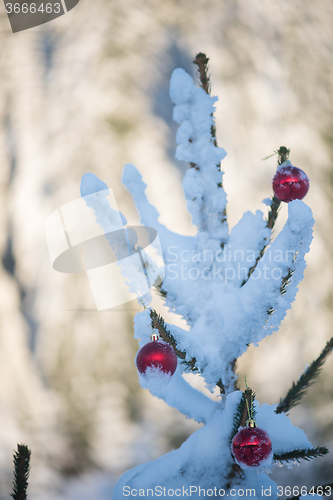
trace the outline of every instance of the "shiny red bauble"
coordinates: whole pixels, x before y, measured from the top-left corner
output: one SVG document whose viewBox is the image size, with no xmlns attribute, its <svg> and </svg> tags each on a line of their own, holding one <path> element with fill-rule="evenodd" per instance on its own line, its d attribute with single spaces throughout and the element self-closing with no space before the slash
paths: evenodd
<svg viewBox="0 0 333 500">
<path fill-rule="evenodd" d="M 273 180 L 273 190 L 276 197 L 283 202 L 289 202 L 296 199 L 301 200 L 307 193 L 309 189 L 309 179 L 304 171 L 296 167 L 292 166 L 290 162 L 286 162 L 278 168 Z"/>
<path fill-rule="evenodd" d="M 252 467 L 256 467 L 261 465 L 263 461 L 271 455 L 272 449 L 271 441 L 269 435 L 262 429 L 255 427 L 244 427 L 235 436 L 232 443 L 232 452 L 236 461 L 241 467 L 244 465 Z"/>
<path fill-rule="evenodd" d="M 136 365 L 139 372 L 144 375 L 148 368 L 158 369 L 158 370 L 167 374 L 173 375 L 177 367 L 177 357 L 172 347 L 164 341 L 159 340 L 157 341 L 152 341 L 144 345 L 138 352 L 136 358 Z"/>
</svg>

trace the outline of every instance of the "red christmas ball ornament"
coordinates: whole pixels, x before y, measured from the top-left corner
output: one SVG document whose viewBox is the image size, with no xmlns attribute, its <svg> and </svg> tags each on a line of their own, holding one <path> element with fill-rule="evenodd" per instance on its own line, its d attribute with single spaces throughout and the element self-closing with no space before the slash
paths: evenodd
<svg viewBox="0 0 333 500">
<path fill-rule="evenodd" d="M 177 357 L 173 348 L 167 343 L 160 339 L 158 335 L 153 334 L 151 337 L 153 340 L 142 347 L 138 352 L 136 358 L 136 365 L 139 372 L 144 378 L 148 384 L 149 387 L 156 389 L 161 388 L 169 382 L 177 367 Z"/>
<path fill-rule="evenodd" d="M 304 171 L 294 166 L 288 161 L 286 161 L 279 166 L 273 179 L 273 190 L 276 197 L 280 200 L 287 203 L 296 199 L 302 200 L 309 190 L 309 179 Z"/>
<path fill-rule="evenodd" d="M 263 461 L 272 458 L 272 447 L 269 435 L 262 429 L 255 427 L 243 427 L 235 436 L 232 443 L 232 453 L 237 463 L 242 467 L 247 466 L 252 467 L 256 467 L 263 465 Z"/>
</svg>

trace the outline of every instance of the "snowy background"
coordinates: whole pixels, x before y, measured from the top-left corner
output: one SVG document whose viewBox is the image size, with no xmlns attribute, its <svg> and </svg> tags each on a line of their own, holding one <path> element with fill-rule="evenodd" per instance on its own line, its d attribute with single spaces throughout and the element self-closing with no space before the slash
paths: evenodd
<svg viewBox="0 0 333 500">
<path fill-rule="evenodd" d="M 216 118 L 218 144 L 229 153 L 223 163 L 229 225 L 234 226 L 245 210 L 265 209 L 260 201 L 271 194 L 271 183 L 277 159 L 260 160 L 282 144 L 292 149 L 291 162 L 306 171 L 312 183 L 305 202 L 311 207 L 316 223 L 305 276 L 296 299 L 279 331 L 242 356 L 238 373 L 246 374 L 261 403 L 275 404 L 332 335 L 332 200 L 333 114 L 332 32 L 333 8 L 328 0 L 316 5 L 308 1 L 257 2 L 219 1 L 131 1 L 81 0 L 74 10 L 50 24 L 12 35 L 3 5 L 0 9 L 0 119 L 1 276 L 0 283 L 0 498 L 8 498 L 12 479 L 12 451 L 18 442 L 26 442 L 33 452 L 29 498 L 35 500 L 58 499 L 104 500 L 111 497 L 113 484 L 125 470 L 177 447 L 199 426 L 140 388 L 134 363 L 138 343 L 133 337 L 133 317 L 139 309 L 136 301 L 110 312 L 89 312 L 94 306 L 87 281 L 83 276 L 58 274 L 51 268 L 44 232 L 45 218 L 54 210 L 80 196 L 80 179 L 87 170 L 95 173 L 113 189 L 119 207 L 132 225 L 139 221 L 133 203 L 121 181 L 123 165 L 132 161 L 143 175 L 150 201 L 158 208 L 163 224 L 179 233 L 194 234 L 180 184 L 188 164 L 174 160 L 176 130 L 168 90 L 172 70 L 179 66 L 194 75 L 191 58 L 200 50 L 209 56 L 213 95 L 218 95 Z M 326 445 L 333 450 L 332 385 L 333 361 L 329 358 L 316 384 L 300 406 L 291 411 L 291 422 L 302 428 L 314 445 Z M 292 469 L 277 468 L 273 477 L 278 484 L 310 485 L 331 480 L 332 454 Z M 175 322 L 155 297 L 153 304 L 169 322 Z M 275 232 L 281 228 L 288 214 L 283 206 Z"/>
</svg>

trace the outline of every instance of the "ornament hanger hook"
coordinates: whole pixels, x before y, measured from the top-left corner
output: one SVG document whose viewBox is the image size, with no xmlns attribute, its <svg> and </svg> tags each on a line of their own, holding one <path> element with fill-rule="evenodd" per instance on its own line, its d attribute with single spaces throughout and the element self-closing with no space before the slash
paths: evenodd
<svg viewBox="0 0 333 500">
<path fill-rule="evenodd" d="M 139 301 L 142 305 L 145 311 L 146 309 L 147 311 L 147 308 L 143 301 L 140 299 L 139 300 Z"/>
<path fill-rule="evenodd" d="M 256 421 L 254 420 L 253 415 L 253 393 L 252 389 L 248 387 L 247 381 L 247 377 L 245 374 L 245 382 L 246 390 L 248 393 L 250 397 L 250 403 L 249 405 L 248 397 L 245 397 L 246 404 L 247 408 L 247 413 L 248 417 L 246 421 L 246 426 L 249 427 L 257 427 Z"/>
</svg>

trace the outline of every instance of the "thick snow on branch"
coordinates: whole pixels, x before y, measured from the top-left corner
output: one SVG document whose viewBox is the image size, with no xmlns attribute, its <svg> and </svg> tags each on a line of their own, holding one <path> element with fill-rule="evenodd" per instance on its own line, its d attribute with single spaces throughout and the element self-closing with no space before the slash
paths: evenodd
<svg viewBox="0 0 333 500">
<path fill-rule="evenodd" d="M 163 489 L 180 490 L 182 494 L 174 493 L 182 498 L 187 496 L 192 486 L 191 498 L 196 499 L 211 496 L 210 492 L 199 494 L 199 487 L 206 490 L 225 488 L 233 461 L 231 453 L 229 440 L 232 427 L 234 414 L 241 397 L 241 392 L 235 392 L 224 399 L 224 403 L 213 415 L 209 423 L 194 433 L 182 444 L 180 448 L 160 457 L 155 461 L 140 465 L 123 475 L 115 486 L 113 493 L 113 500 L 122 500 L 124 492 L 135 489 L 147 495 L 147 488 L 154 489 L 161 486 L 163 495 Z M 257 414 L 256 419 L 259 427 L 269 433 L 272 443 L 273 453 L 284 453 L 295 449 L 312 447 L 303 431 L 293 426 L 287 416 L 283 414 L 278 415 L 274 413 L 275 406 L 263 405 L 263 407 L 256 405 Z M 251 470 L 247 468 L 244 472 L 244 479 L 237 482 L 235 499 L 240 498 L 242 490 L 248 488 L 254 488 L 255 493 L 252 498 L 262 498 L 262 488 L 272 488 L 271 494 L 272 498 L 278 498 L 276 484 L 267 476 L 266 471 L 256 467 Z M 239 498 L 236 491 L 240 490 Z"/>
<path fill-rule="evenodd" d="M 126 164 L 124 168 L 122 180 L 123 183 L 132 196 L 140 216 L 140 222 L 146 226 L 151 227 L 157 230 L 164 254 L 164 260 L 168 262 L 168 256 L 166 255 L 168 247 L 175 245 L 177 249 L 182 249 L 194 246 L 194 238 L 180 235 L 169 230 L 162 224 L 158 221 L 159 215 L 157 210 L 148 200 L 145 193 L 147 186 L 143 181 L 141 175 L 135 166 L 131 164 Z"/>
<path fill-rule="evenodd" d="M 213 401 L 199 391 L 193 388 L 182 376 L 184 368 L 179 360 L 177 369 L 170 382 L 163 390 L 150 390 L 152 394 L 164 400 L 168 405 L 177 409 L 187 417 L 192 418 L 199 423 L 207 423 L 216 409 L 220 406 L 219 403 Z M 150 312 L 148 309 L 136 314 L 135 318 L 134 337 L 139 340 L 139 346 L 141 347 L 150 341 L 150 336 L 152 332 Z M 140 379 L 141 384 L 145 387 L 142 379 Z M 173 327 L 173 334 L 175 327 Z"/>
<path fill-rule="evenodd" d="M 210 262 L 204 261 L 202 253 L 202 261 L 182 262 L 184 272 L 172 281 L 172 274 L 167 272 L 163 287 L 175 297 L 175 302 L 181 304 L 181 311 L 184 316 L 191 319 L 191 330 L 188 332 L 168 326 L 178 343 L 179 348 L 197 359 L 197 366 L 208 384 L 216 384 L 220 377 L 227 386 L 232 383 L 231 362 L 245 352 L 249 343 L 256 344 L 266 336 L 277 329 L 295 297 L 298 283 L 302 280 L 305 264 L 304 257 L 309 248 L 312 237 L 313 218 L 310 208 L 301 201 L 295 200 L 289 204 L 289 216 L 284 228 L 260 260 L 255 271 L 244 286 L 240 285 L 246 271 L 241 266 L 248 267 L 244 261 L 246 254 L 239 252 L 233 254 L 226 244 L 222 253 L 209 256 L 216 259 Z M 267 231 L 263 228 L 259 217 L 246 215 L 248 233 L 259 231 L 260 236 L 257 242 L 253 239 L 255 246 L 253 250 L 257 256 L 260 241 L 267 237 Z M 286 292 L 281 296 L 281 289 L 291 269 L 290 285 L 286 284 Z M 235 249 L 237 238 L 236 232 L 232 240 L 233 244 L 231 248 Z M 245 250 L 249 250 L 248 245 L 244 245 Z M 269 317 L 268 311 L 273 312 Z"/>
<path fill-rule="evenodd" d="M 207 424 L 211 419 L 213 414 L 220 406 L 219 402 L 215 402 L 194 388 L 182 377 L 181 372 L 183 371 L 179 365 L 169 384 L 163 389 L 159 391 L 150 390 L 152 394 L 162 399 L 171 407 L 175 408 L 188 418 L 194 419 L 197 422 Z"/>
<path fill-rule="evenodd" d="M 309 250 L 312 239 L 312 228 L 315 222 L 313 218 L 311 209 L 302 201 L 296 200 L 288 204 L 289 214 L 286 226 L 275 241 L 276 247 L 280 246 L 280 250 L 283 248 L 293 261 L 289 268 L 293 271 L 289 286 L 288 284 L 285 294 L 276 298 L 271 305 L 275 312 L 271 315 L 264 328 L 272 333 L 277 330 L 286 314 L 287 310 L 291 308 L 291 304 L 295 299 L 298 289 L 298 285 L 303 279 L 306 266 L 305 255 Z M 273 250 L 277 251 L 278 247 Z"/>
<path fill-rule="evenodd" d="M 190 490 L 192 499 L 212 495 L 200 492 L 199 487 L 212 490 L 215 486 L 226 487 L 233 462 L 229 441 L 235 412 L 241 396 L 240 392 L 234 391 L 234 361 L 245 352 L 250 343 L 256 344 L 277 329 L 294 299 L 306 265 L 305 256 L 309 249 L 312 236 L 313 217 L 310 208 L 301 201 L 296 200 L 288 203 L 288 219 L 282 231 L 271 244 L 271 232 L 261 210 L 254 213 L 246 212 L 229 235 L 226 220 L 226 196 L 222 186 L 222 175 L 218 165 L 225 155 L 224 150 L 216 147 L 211 134 L 215 99 L 194 86 L 191 77 L 179 68 L 173 72 L 170 87 L 171 100 L 175 103 L 174 118 L 180 125 L 177 135 L 177 158 L 189 162 L 191 166 L 185 176 L 183 185 L 188 207 L 198 231 L 195 238 L 183 237 L 169 231 L 159 223 L 157 210 L 148 202 L 145 193 L 146 186 L 134 166 L 126 165 L 123 181 L 132 195 L 141 215 L 141 222 L 157 230 L 162 244 L 166 275 L 162 286 L 169 309 L 182 316 L 190 327 L 189 331 L 168 324 L 164 324 L 175 340 L 180 351 L 186 351 L 186 361 L 195 360 L 195 365 L 212 391 L 222 379 L 227 395 L 216 403 L 194 389 L 182 377 L 183 365 L 179 365 L 169 385 L 158 391 L 151 391 L 188 417 L 207 424 L 188 438 L 179 449 L 165 455 L 154 461 L 137 467 L 125 474 L 116 485 L 113 496 L 115 500 L 122 499 L 125 491 L 135 490 L 139 496 L 148 495 L 147 488 L 162 488 L 181 491 L 179 496 L 187 497 Z M 294 428 L 285 414 L 275 414 L 275 406 L 256 404 L 258 426 L 268 433 L 272 442 L 273 452 L 279 455 L 295 450 L 312 447 L 301 429 Z M 239 487 L 255 488 L 255 498 L 262 498 L 262 489 L 271 488 L 270 496 L 277 497 L 276 485 L 268 477 L 266 471 L 257 468 L 244 470 L 244 480 L 238 480 Z M 135 335 L 141 346 L 150 341 L 151 319 L 148 310 L 135 316 Z M 255 269 L 249 278 L 249 268 Z"/>
<path fill-rule="evenodd" d="M 123 181 L 132 194 L 140 212 L 142 223 L 155 227 L 162 243 L 166 274 L 163 283 L 163 290 L 167 293 L 166 304 L 171 310 L 185 318 L 191 328 L 189 332 L 167 325 L 177 342 L 177 347 L 186 352 L 189 358 L 196 357 L 196 365 L 209 387 L 213 389 L 220 378 L 228 391 L 232 390 L 235 375 L 232 370 L 233 361 L 245 352 L 250 343 L 256 344 L 266 336 L 277 329 L 294 299 L 306 265 L 304 258 L 311 241 L 313 220 L 311 211 L 302 201 L 296 200 L 289 203 L 289 217 L 283 231 L 269 247 L 271 233 L 261 211 L 254 213 L 246 212 L 228 236 L 226 223 L 220 218 L 213 219 L 225 206 L 225 193 L 218 183 L 221 179 L 221 173 L 215 164 L 224 156 L 224 152 L 215 146 L 211 136 L 212 116 L 215 100 L 193 84 L 191 77 L 182 70 L 175 70 L 171 79 L 170 90 L 171 100 L 176 103 L 173 117 L 181 124 L 177 138 L 179 145 L 177 149 L 178 158 L 192 162 L 196 166 L 189 169 L 184 180 L 184 189 L 187 197 L 198 209 L 197 214 L 200 219 L 198 235 L 194 238 L 183 237 L 169 231 L 158 222 L 158 213 L 147 200 L 145 194 L 146 186 L 134 166 L 126 165 Z M 248 280 L 249 270 L 256 262 L 265 246 L 265 252 Z M 219 226 L 211 231 L 215 223 Z"/>
<path fill-rule="evenodd" d="M 114 305 L 114 298 L 110 282 L 117 280 L 118 288 L 117 297 L 121 295 L 125 302 L 136 296 L 143 298 L 147 304 L 151 299 L 146 274 L 152 283 L 158 280 L 161 269 L 158 263 L 158 247 L 154 248 L 154 242 L 145 249 L 141 249 L 141 256 L 145 259 L 146 275 L 143 271 L 141 259 L 138 254 L 138 247 L 141 240 L 147 240 L 147 235 L 132 228 L 128 229 L 123 226 L 128 222 L 118 209 L 113 193 L 104 182 L 92 173 L 87 173 L 82 176 L 80 190 L 82 201 L 93 211 L 96 222 L 104 232 L 93 230 L 93 234 L 87 233 L 88 238 L 98 235 L 103 235 L 109 246 L 104 245 L 104 240 L 95 238 L 89 248 L 85 247 L 81 248 L 82 258 L 86 268 L 91 285 L 95 291 L 94 296 L 99 309 L 105 309 Z M 115 260 L 120 273 L 112 270 L 112 264 Z M 80 209 L 81 218 L 88 215 Z M 94 266 L 91 266 L 92 256 L 94 256 Z M 122 286 L 120 276 L 124 277 Z M 99 269 L 96 274 L 94 268 Z M 156 255 L 149 255 L 149 252 Z M 123 290 L 119 291 L 123 285 Z"/>
<path fill-rule="evenodd" d="M 201 88 L 195 86 L 191 77 L 183 69 L 175 69 L 172 75 L 170 85 L 170 95 L 172 102 L 176 104 L 173 115 L 175 121 L 180 123 L 176 138 L 178 145 L 176 152 L 176 158 L 190 163 L 194 166 L 186 172 L 183 184 L 185 195 L 188 202 L 188 209 L 192 216 L 194 225 L 198 227 L 200 232 L 207 232 L 209 238 L 217 239 L 224 244 L 228 234 L 228 228 L 225 220 L 226 195 L 221 186 L 222 180 L 222 174 L 219 167 L 220 162 L 226 155 L 224 149 L 215 146 L 211 135 L 211 131 L 214 124 L 213 113 L 215 109 L 214 104 L 218 97 L 211 97 Z"/>
<path fill-rule="evenodd" d="M 243 216 L 231 231 L 228 241 L 224 248 L 225 261 L 228 262 L 229 275 L 235 275 L 233 282 L 234 285 L 241 286 L 243 282 L 247 279 L 250 268 L 255 264 L 260 255 L 262 249 L 270 242 L 271 232 L 267 226 L 267 222 L 264 218 L 264 213 L 257 209 L 255 214 L 248 211 L 243 214 Z"/>
<path fill-rule="evenodd" d="M 305 255 L 309 250 L 312 237 L 312 228 L 314 221 L 310 208 L 303 202 L 298 199 L 289 203 L 288 208 L 288 219 L 283 229 L 261 259 L 255 271 L 240 292 L 241 301 L 249 321 L 247 340 L 255 344 L 266 336 L 279 328 L 281 322 L 294 299 L 298 290 L 298 285 L 303 277 L 304 270 L 306 266 Z M 292 273 L 286 288 L 285 293 L 281 295 L 281 288 L 289 274 Z M 257 329 L 255 323 L 255 316 L 260 322 L 261 330 Z M 266 322 L 268 310 L 273 311 Z"/>
</svg>

